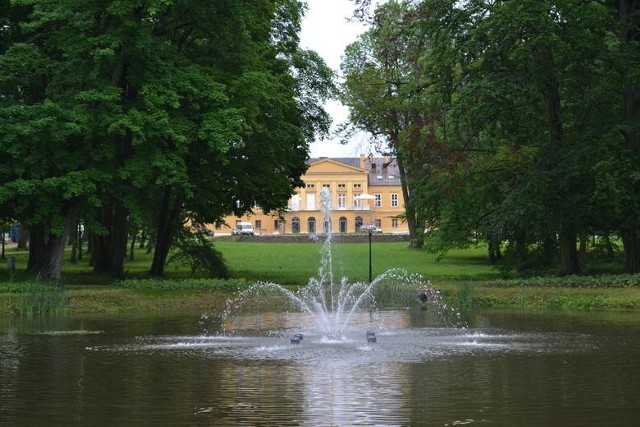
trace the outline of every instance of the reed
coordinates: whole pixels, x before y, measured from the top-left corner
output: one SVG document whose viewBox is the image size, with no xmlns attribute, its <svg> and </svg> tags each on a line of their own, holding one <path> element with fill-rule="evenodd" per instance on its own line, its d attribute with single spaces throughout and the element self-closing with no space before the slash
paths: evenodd
<svg viewBox="0 0 640 427">
<path fill-rule="evenodd" d="M 5 294 L 6 297 L 2 299 L 5 306 L 3 311 L 19 316 L 27 317 L 50 316 L 56 316 L 65 314 L 66 300 L 66 294 L 64 288 L 58 285 L 35 283 L 21 283 L 12 286 L 12 291 Z"/>
</svg>

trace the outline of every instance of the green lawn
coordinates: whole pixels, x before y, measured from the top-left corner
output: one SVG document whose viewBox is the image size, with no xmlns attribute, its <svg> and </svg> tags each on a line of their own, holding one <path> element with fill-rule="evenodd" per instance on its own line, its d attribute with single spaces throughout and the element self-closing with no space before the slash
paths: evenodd
<svg viewBox="0 0 640 427">
<path fill-rule="evenodd" d="M 222 252 L 235 279 L 227 282 L 210 280 L 190 281 L 187 268 L 167 265 L 163 281 L 135 280 L 145 278 L 151 263 L 151 255 L 142 250 L 136 251 L 135 260 L 126 260 L 125 266 L 127 281 L 118 286 L 112 278 L 92 274 L 87 258 L 75 264 L 64 262 L 62 284 L 71 285 L 65 291 L 67 313 L 114 313 L 144 311 L 181 311 L 196 312 L 221 306 L 230 294 L 234 283 L 250 283 L 256 281 L 270 281 L 293 288 L 306 284 L 310 278 L 318 275 L 322 243 L 274 243 L 237 241 L 221 239 L 214 244 Z M 636 275 L 616 275 L 605 277 L 530 278 L 519 281 L 490 280 L 499 278 L 498 271 L 489 264 L 483 247 L 452 251 L 440 261 L 433 255 L 421 250 L 410 249 L 406 242 L 383 243 L 374 241 L 372 247 L 372 270 L 374 278 L 392 268 L 404 269 L 410 273 L 417 273 L 432 281 L 433 286 L 441 290 L 446 300 L 462 307 L 476 306 L 568 309 L 636 309 L 640 307 L 640 287 Z M 27 254 L 9 250 L 6 255 L 17 257 L 17 271 L 9 276 L 6 262 L 0 263 L 0 313 L 52 312 L 59 306 L 60 295 L 35 285 L 25 272 Z M 369 243 L 334 243 L 332 247 L 333 270 L 335 280 L 345 276 L 352 282 L 368 280 Z"/>
<path fill-rule="evenodd" d="M 243 277 L 254 280 L 272 281 L 283 284 L 305 284 L 309 278 L 317 276 L 320 263 L 321 243 L 272 243 L 217 241 L 215 247 L 223 253 L 234 276 Z M 401 268 L 413 273 L 418 273 L 431 280 L 442 279 L 484 279 L 497 277 L 498 273 L 489 263 L 484 249 L 478 248 L 453 251 L 441 261 L 437 261 L 436 256 L 421 250 L 409 249 L 407 242 L 377 243 L 373 242 L 372 247 L 372 272 L 374 277 L 392 268 Z M 369 254 L 369 243 L 332 243 L 332 261 L 334 274 L 337 278 L 345 276 L 354 281 L 363 281 L 368 279 Z"/>
<path fill-rule="evenodd" d="M 309 278 L 317 276 L 320 263 L 322 243 L 281 243 L 243 242 L 222 239 L 215 241 L 215 247 L 222 252 L 234 277 L 275 282 L 288 285 L 302 285 L 307 283 Z M 498 273 L 488 262 L 485 249 L 479 248 L 451 251 L 442 261 L 437 261 L 436 256 L 422 250 L 410 249 L 406 242 L 378 243 L 374 240 L 372 247 L 372 272 L 375 277 L 392 268 L 401 268 L 413 273 L 419 273 L 428 279 L 473 280 L 497 277 Z M 345 276 L 352 281 L 364 281 L 368 279 L 369 254 L 369 243 L 332 243 L 332 255 L 334 276 L 338 278 Z M 84 259 L 73 265 L 66 259 L 63 268 L 63 282 L 69 284 L 87 285 L 98 284 L 108 284 L 112 281 L 109 277 L 95 276 L 87 262 L 89 257 L 85 254 Z M 27 260 L 27 253 L 9 249 L 5 256 L 17 256 L 16 271 L 12 276 L 8 275 L 6 262 L 0 263 L 0 282 L 29 280 L 24 271 Z M 151 254 L 147 254 L 145 250 L 136 249 L 134 260 L 125 260 L 125 270 L 127 277 L 140 277 L 145 275 L 151 263 Z M 171 279 L 189 276 L 185 266 L 167 265 L 165 271 L 167 278 Z"/>
</svg>

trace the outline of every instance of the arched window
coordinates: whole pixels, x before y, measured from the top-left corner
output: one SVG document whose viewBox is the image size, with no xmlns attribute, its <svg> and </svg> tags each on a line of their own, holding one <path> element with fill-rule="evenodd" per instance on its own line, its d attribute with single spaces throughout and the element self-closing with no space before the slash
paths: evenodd
<svg viewBox="0 0 640 427">
<path fill-rule="evenodd" d="M 355 219 L 355 229 L 358 233 L 359 232 L 363 224 L 363 218 L 359 216 L 358 215 Z"/>
<path fill-rule="evenodd" d="M 292 229 L 292 233 L 300 233 L 300 221 L 299 217 L 293 217 L 291 223 Z"/>
<path fill-rule="evenodd" d="M 340 217 L 339 220 L 339 232 L 342 233 L 346 233 L 347 231 L 347 218 L 345 217 Z"/>
<path fill-rule="evenodd" d="M 307 222 L 308 232 L 309 234 L 313 234 L 316 233 L 316 221 L 314 217 L 310 217 Z"/>
<path fill-rule="evenodd" d="M 329 219 L 325 219 L 323 225 L 323 232 L 327 234 L 332 230 L 332 223 L 331 218 L 327 218 Z"/>
</svg>

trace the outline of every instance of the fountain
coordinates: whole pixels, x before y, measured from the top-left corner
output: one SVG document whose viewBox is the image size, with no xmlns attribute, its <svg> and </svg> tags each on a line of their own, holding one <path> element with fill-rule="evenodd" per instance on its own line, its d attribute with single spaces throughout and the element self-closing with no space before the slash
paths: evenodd
<svg viewBox="0 0 640 427">
<path fill-rule="evenodd" d="M 634 398 L 638 382 L 629 376 L 640 341 L 619 340 L 637 319 L 633 317 L 600 345 L 601 323 L 588 320 L 596 335 L 585 334 L 581 327 L 573 331 L 574 317 L 570 322 L 536 313 L 517 313 L 505 321 L 503 313 L 475 313 L 470 319 L 471 329 L 462 326 L 458 312 L 443 302 L 439 292 L 421 277 L 395 268 L 366 283 L 334 280 L 329 222 L 330 202 L 327 191 L 322 195 L 326 240 L 322 243 L 319 275 L 296 292 L 274 283 L 257 283 L 230 299 L 222 316 L 202 316 L 201 323 L 206 333 L 186 334 L 172 322 L 157 322 L 157 336 L 144 327 L 142 335 L 73 335 L 84 347 L 75 364 L 63 370 L 65 375 L 50 375 L 50 371 L 68 359 L 67 352 L 54 351 L 53 363 L 31 381 L 14 381 L 37 386 L 18 394 L 26 396 L 53 388 L 66 377 L 71 381 L 65 389 L 82 389 L 82 405 L 72 398 L 70 411 L 84 411 L 77 419 L 92 424 L 94 414 L 114 416 L 110 424 L 122 423 L 122 408 L 131 408 L 131 426 L 139 423 L 206 425 L 420 425 L 515 424 L 525 417 L 537 425 L 546 425 L 557 419 L 567 419 L 571 425 L 611 425 L 611 411 L 585 411 L 585 402 L 598 409 L 598 401 L 627 402 L 614 416 L 629 425 L 638 417 Z M 62 337 L 56 336 L 33 348 L 57 349 Z M 530 395 L 537 390 L 549 397 L 541 404 Z M 26 417 L 41 407 L 20 404 Z M 576 381 L 579 394 L 566 392 L 571 380 Z M 103 377 L 95 377 L 90 366 L 103 368 Z M 113 376 L 113 364 L 129 374 Z M 47 388 L 41 386 L 43 377 L 56 382 Z M 613 366 L 618 381 L 611 383 L 609 370 Z M 185 319 L 187 332 L 193 328 L 193 317 Z M 104 402 L 110 398 L 113 410 L 103 411 Z M 42 364 L 29 362 L 29 373 Z M 51 417 L 50 405 L 43 406 L 47 417 Z M 94 395 L 94 407 L 84 405 Z M 40 396 L 40 402 L 52 398 L 50 394 Z M 14 353 L 21 353 L 22 347 L 15 345 Z M 112 330 L 110 325 L 95 330 Z M 11 364 L 11 372 L 20 364 Z"/>
<path fill-rule="evenodd" d="M 230 324 L 229 320 L 244 310 L 256 310 L 261 303 L 273 307 L 274 303 L 284 310 L 302 312 L 311 322 L 313 331 L 320 334 L 324 340 L 346 340 L 346 333 L 355 315 L 364 312 L 368 313 L 371 319 L 379 318 L 376 291 L 391 295 L 396 300 L 400 299 L 409 304 L 430 304 L 443 315 L 445 306 L 441 300 L 439 291 L 430 287 L 430 282 L 423 279 L 420 275 L 412 274 L 400 269 L 392 269 L 377 277 L 370 282 L 351 282 L 345 277 L 338 281 L 334 279 L 333 264 L 331 221 L 331 194 L 326 188 L 321 191 L 320 200 L 325 236 L 320 252 L 321 256 L 318 276 L 309 280 L 308 284 L 295 292 L 275 283 L 267 282 L 259 282 L 243 291 L 227 302 L 227 307 L 219 321 L 223 325 Z M 377 343 L 377 338 L 374 331 L 369 331 L 363 337 L 369 343 Z M 295 333 L 290 343 L 300 344 L 302 335 Z"/>
</svg>

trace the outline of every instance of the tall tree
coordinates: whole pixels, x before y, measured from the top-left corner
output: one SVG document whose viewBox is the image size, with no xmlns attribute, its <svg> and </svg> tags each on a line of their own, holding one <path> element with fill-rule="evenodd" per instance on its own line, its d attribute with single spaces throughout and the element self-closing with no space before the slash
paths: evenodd
<svg viewBox="0 0 640 427">
<path fill-rule="evenodd" d="M 415 172 L 416 156 L 421 157 L 433 139 L 421 133 L 421 129 L 437 118 L 433 105 L 428 105 L 428 90 L 432 83 L 424 70 L 424 65 L 421 61 L 423 51 L 429 49 L 428 40 L 422 37 L 418 27 L 417 10 L 405 2 L 391 1 L 378 8 L 374 14 L 372 27 L 347 48 L 342 64 L 342 71 L 345 79 L 342 88 L 342 100 L 350 109 L 349 120 L 350 126 L 345 128 L 346 136 L 360 129 L 373 136 L 378 151 L 395 156 L 399 167 L 407 221 L 411 240 L 415 246 L 420 246 L 424 223 L 414 203 Z"/>
<path fill-rule="evenodd" d="M 619 43 L 618 57 L 612 63 L 617 65 L 616 72 L 618 79 L 622 108 L 622 133 L 624 137 L 624 142 L 619 149 L 626 154 L 623 159 L 627 171 L 640 171 L 640 116 L 639 101 L 640 73 L 638 72 L 640 60 L 640 51 L 638 44 L 640 33 L 640 11 L 638 1 L 634 0 L 613 0 L 608 2 L 617 22 L 617 35 Z M 633 172 L 624 177 L 625 199 L 623 205 L 620 231 L 624 244 L 627 270 L 634 273 L 640 272 L 640 220 L 638 213 L 640 206 L 640 178 L 637 173 Z"/>
<path fill-rule="evenodd" d="M 81 169 L 87 150 L 81 143 L 83 130 L 85 125 L 82 113 L 71 103 L 50 94 L 49 89 L 56 76 L 61 70 L 61 52 L 47 44 L 45 32 L 36 37 L 27 24 L 35 14 L 35 8 L 27 2 L 13 4 L 2 2 L 4 20 L 0 34 L 0 107 L 0 149 L 4 160 L 0 168 L 0 207 L 28 228 L 30 237 L 28 269 L 45 279 L 57 280 L 60 275 L 64 247 L 70 223 L 78 212 L 95 203 L 92 193 L 91 171 Z"/>
<path fill-rule="evenodd" d="M 22 0 L 31 13 L 23 15 L 28 44 L 10 43 L 2 60 L 15 68 L 26 61 L 18 57 L 19 49 L 32 55 L 40 64 L 32 74 L 8 73 L 21 76 L 19 85 L 6 81 L 2 89 L 36 87 L 38 96 L 27 100 L 34 108 L 24 109 L 25 100 L 2 92 L 4 115 L 17 129 L 2 128 L 12 137 L 3 148 L 16 159 L 1 180 L 7 206 L 15 188 L 20 187 L 23 195 L 42 182 L 43 168 L 29 156 L 21 156 L 30 148 L 56 168 L 45 174 L 56 178 L 58 187 L 46 186 L 51 201 L 25 199 L 40 209 L 48 207 L 47 216 L 13 206 L 17 217 L 63 239 L 64 220 L 80 216 L 92 234 L 92 262 L 95 271 L 122 276 L 129 218 L 147 219 L 156 230 L 156 243 L 152 273 L 160 275 L 175 234 L 189 218 L 203 222 L 217 219 L 228 213 L 245 211 L 258 204 L 268 209 L 284 205 L 304 170 L 308 142 L 329 126 L 326 113 L 318 107 L 331 91 L 331 73 L 315 53 L 299 50 L 297 40 L 303 5 L 295 0 L 263 0 L 247 3 L 221 1 L 155 0 L 136 2 L 117 0 L 61 2 L 44 0 Z M 27 170 L 41 180 L 25 188 L 20 171 Z M 32 237 L 45 243 L 49 239 L 34 232 Z M 46 111 L 51 119 L 42 120 Z"/>
<path fill-rule="evenodd" d="M 353 120 L 369 129 L 385 129 L 389 121 L 386 112 L 395 111 L 402 130 L 395 146 L 410 153 L 413 187 L 412 200 L 430 226 L 429 241 L 442 247 L 467 244 L 473 236 L 487 240 L 495 259 L 500 243 L 506 242 L 509 256 L 523 267 L 536 255 L 544 266 L 558 261 L 564 275 L 581 272 L 576 243 L 579 234 L 608 229 L 615 220 L 605 211 L 614 204 L 604 201 L 605 192 L 614 186 L 619 193 L 633 198 L 633 191 L 623 189 L 628 172 L 616 172 L 614 180 L 604 178 L 620 158 L 616 96 L 612 64 L 620 64 L 611 35 L 614 27 L 610 12 L 602 2 L 549 1 L 492 1 L 417 0 L 386 3 L 377 9 L 372 20 L 373 29 L 364 36 L 393 43 L 360 42 L 358 49 L 367 46 L 368 60 L 355 61 L 347 52 L 351 74 L 347 74 L 346 91 L 357 95 L 349 98 Z M 395 46 L 397 62 L 391 65 L 380 59 Z M 393 10 L 396 20 L 378 19 Z M 366 9 L 368 1 L 356 1 Z M 416 113 L 406 114 L 412 104 Z M 395 39 L 379 35 L 396 34 Z"/>
</svg>

